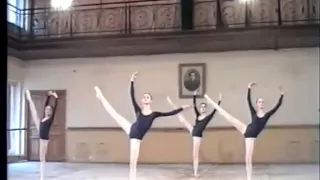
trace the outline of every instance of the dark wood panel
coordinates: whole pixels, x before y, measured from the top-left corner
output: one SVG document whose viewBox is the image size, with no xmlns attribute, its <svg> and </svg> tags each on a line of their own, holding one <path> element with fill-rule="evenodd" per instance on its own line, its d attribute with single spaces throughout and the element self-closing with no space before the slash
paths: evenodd
<svg viewBox="0 0 320 180">
<path fill-rule="evenodd" d="M 319 25 L 302 25 L 300 26 L 292 26 L 265 28 L 251 28 L 205 31 L 178 32 L 153 34 L 122 36 L 105 36 L 69 39 L 43 40 L 32 41 L 19 46 L 19 54 L 21 59 L 26 60 L 51 59 L 85 57 L 102 57 L 119 56 L 142 55 L 181 53 L 210 52 L 232 51 L 239 50 L 252 50 L 273 49 L 290 48 L 313 47 L 319 46 Z M 8 51 L 9 55 L 15 56 Z M 191 43 L 195 46 L 190 46 Z"/>
</svg>

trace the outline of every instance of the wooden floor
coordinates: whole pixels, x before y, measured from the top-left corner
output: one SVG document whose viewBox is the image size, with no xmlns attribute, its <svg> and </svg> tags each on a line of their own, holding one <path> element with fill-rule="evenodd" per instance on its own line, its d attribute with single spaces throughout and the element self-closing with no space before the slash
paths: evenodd
<svg viewBox="0 0 320 180">
<path fill-rule="evenodd" d="M 113 164 L 86 164 L 64 163 L 47 163 L 45 180 L 128 180 L 128 165 L 124 164 L 123 165 Z M 253 180 L 319 180 L 319 165 L 254 165 L 254 176 Z M 138 176 L 137 180 L 192 180 L 192 165 L 138 165 Z M 200 165 L 200 176 L 199 180 L 245 180 L 245 169 L 244 165 Z M 26 162 L 20 163 L 10 164 L 8 170 L 9 180 L 35 180 L 39 179 L 38 169 L 39 165 L 37 162 Z"/>
</svg>

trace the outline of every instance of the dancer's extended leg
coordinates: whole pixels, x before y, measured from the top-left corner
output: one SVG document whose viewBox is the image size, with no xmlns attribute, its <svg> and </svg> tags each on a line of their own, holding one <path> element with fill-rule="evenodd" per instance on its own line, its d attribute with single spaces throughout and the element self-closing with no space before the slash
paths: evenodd
<svg viewBox="0 0 320 180">
<path fill-rule="evenodd" d="M 217 111 L 228 121 L 242 134 L 244 134 L 246 129 L 247 125 L 242 122 L 236 118 L 232 116 L 226 111 Z"/>
<path fill-rule="evenodd" d="M 247 176 L 247 180 L 251 180 L 252 178 L 252 159 L 254 148 L 254 146 L 255 138 L 246 138 L 245 141 L 246 152 L 245 156 L 246 166 Z"/>
<path fill-rule="evenodd" d="M 193 162 L 194 176 L 197 177 L 199 176 L 198 172 L 199 160 L 199 151 L 201 143 L 201 139 L 203 138 L 199 137 L 193 137 Z"/>
<path fill-rule="evenodd" d="M 127 120 L 115 111 L 115 110 L 110 104 L 104 97 L 99 88 L 96 85 L 95 89 L 97 98 L 101 101 L 103 105 L 106 110 L 110 115 L 126 133 L 127 134 L 129 135 L 131 126 L 132 124 Z"/>
<path fill-rule="evenodd" d="M 207 96 L 205 96 L 207 99 L 214 107 L 219 113 L 220 114 L 228 121 L 242 134 L 244 134 L 246 129 L 247 125 L 243 123 L 239 120 L 234 117 L 225 110 L 222 108 L 220 106 Z"/>
<path fill-rule="evenodd" d="M 47 154 L 48 144 L 49 140 L 46 140 L 40 139 L 40 150 L 39 148 L 40 152 L 39 156 L 40 162 L 40 179 L 43 180 L 45 172 L 46 155 Z"/>
<path fill-rule="evenodd" d="M 28 90 L 26 90 L 26 98 L 29 103 L 29 107 L 31 112 L 32 119 L 37 128 L 38 132 L 39 131 L 39 127 L 40 119 L 38 115 L 38 113 L 35 105 L 31 97 L 30 91 Z"/>
<path fill-rule="evenodd" d="M 182 122 L 191 135 L 193 129 L 192 125 L 190 124 L 192 123 L 190 123 L 185 119 L 183 115 L 179 114 L 178 113 L 178 117 L 180 121 L 181 122 Z"/>
<path fill-rule="evenodd" d="M 178 117 L 180 121 L 181 122 L 183 123 L 191 135 L 193 129 L 192 125 L 187 121 L 183 115 L 179 113 L 178 116 Z M 168 103 L 172 106 L 173 109 L 177 109 L 177 106 L 174 104 L 173 103 L 168 95 L 167 99 Z"/>
<path fill-rule="evenodd" d="M 140 150 L 140 146 L 141 140 L 135 139 L 131 139 L 130 142 L 130 180 L 136 180 L 137 168 L 137 164 Z"/>
</svg>

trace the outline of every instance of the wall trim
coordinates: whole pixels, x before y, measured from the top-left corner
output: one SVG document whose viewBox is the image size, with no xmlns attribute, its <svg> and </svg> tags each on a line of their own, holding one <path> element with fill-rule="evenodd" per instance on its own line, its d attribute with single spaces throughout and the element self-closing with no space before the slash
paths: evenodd
<svg viewBox="0 0 320 180">
<path fill-rule="evenodd" d="M 320 124 L 318 125 L 272 125 L 266 126 L 265 130 L 266 129 L 311 129 L 320 129 Z M 67 130 L 70 131 L 121 131 L 123 130 L 119 127 L 68 127 Z M 186 131 L 186 128 L 178 127 L 154 127 L 156 128 L 151 128 L 150 131 L 157 132 L 173 132 Z M 231 126 L 219 126 L 215 127 L 210 127 L 206 128 L 206 131 L 229 130 L 235 130 L 235 128 Z"/>
<path fill-rule="evenodd" d="M 269 163 L 271 162 L 265 162 L 261 161 L 263 162 L 254 162 L 254 164 L 259 165 L 267 165 L 265 166 L 274 165 L 311 165 L 320 163 L 318 162 L 311 162 L 307 161 L 297 162 L 284 162 L 280 161 L 276 162 Z M 116 165 L 126 165 L 129 163 L 128 161 L 124 162 L 102 162 L 79 160 L 69 160 L 71 161 L 67 161 L 67 163 L 74 164 L 88 164 L 88 163 L 93 164 L 97 164 Z M 188 162 L 162 162 L 164 163 L 158 162 L 153 162 L 155 163 L 149 162 L 139 162 L 139 164 L 147 165 L 151 165 L 150 166 L 162 164 L 167 165 L 188 165 L 193 162 L 192 161 Z M 228 162 L 224 163 L 218 162 L 220 163 L 214 162 L 200 162 L 202 161 L 198 162 L 204 165 L 231 165 L 229 166 L 236 165 L 244 165 L 244 163 L 242 162 L 234 162 L 230 163 Z"/>
</svg>

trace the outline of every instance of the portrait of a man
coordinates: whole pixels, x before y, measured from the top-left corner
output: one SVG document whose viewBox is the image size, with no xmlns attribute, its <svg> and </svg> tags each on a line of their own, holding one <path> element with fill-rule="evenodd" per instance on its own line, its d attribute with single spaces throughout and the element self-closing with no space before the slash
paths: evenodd
<svg viewBox="0 0 320 180">
<path fill-rule="evenodd" d="M 199 90 L 200 84 L 200 76 L 199 72 L 195 69 L 191 69 L 187 71 L 184 76 L 185 76 L 184 79 L 184 87 L 189 91 L 193 92 L 197 90 L 198 88 Z"/>
<path fill-rule="evenodd" d="M 205 72 L 206 72 L 204 63 L 199 63 L 195 64 L 180 64 L 179 67 L 179 94 L 180 98 L 192 98 L 194 91 L 198 91 L 198 94 L 201 98 L 205 93 Z"/>
</svg>

